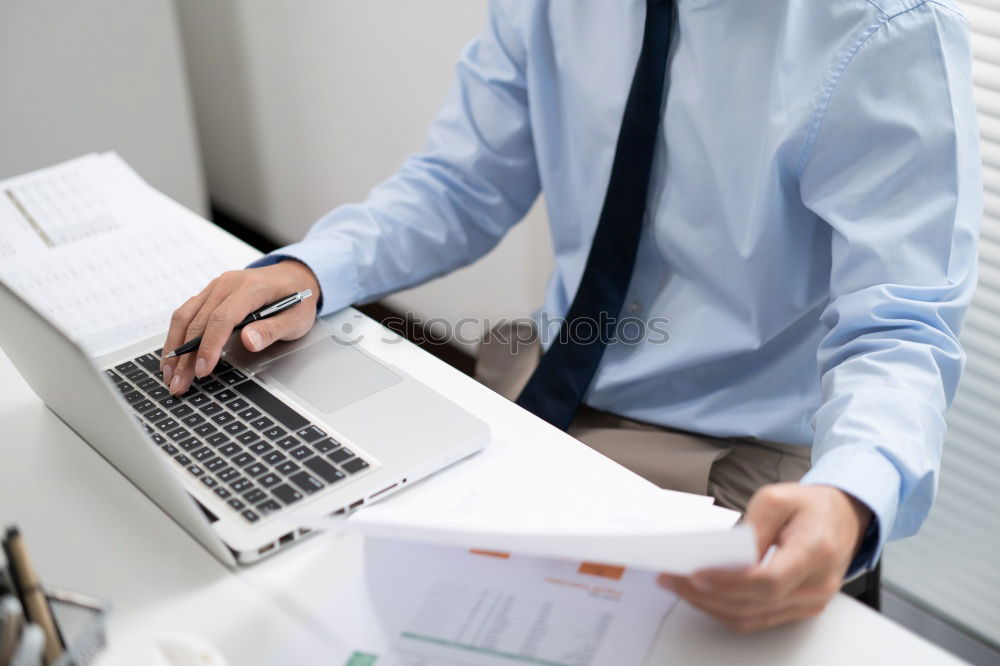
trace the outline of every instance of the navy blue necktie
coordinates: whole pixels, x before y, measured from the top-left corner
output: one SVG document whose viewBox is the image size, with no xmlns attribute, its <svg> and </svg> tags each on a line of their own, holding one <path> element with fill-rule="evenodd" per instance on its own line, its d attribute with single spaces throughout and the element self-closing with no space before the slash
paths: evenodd
<svg viewBox="0 0 1000 666">
<path fill-rule="evenodd" d="M 606 346 L 614 337 L 614 324 L 622 309 L 634 268 L 646 204 L 652 160 L 659 127 L 667 58 L 671 36 L 673 4 L 671 0 L 647 0 L 643 42 L 625 107 L 606 196 L 581 282 L 557 337 L 546 352 L 517 400 L 517 404 L 563 430 L 567 430 L 597 369 Z"/>
</svg>

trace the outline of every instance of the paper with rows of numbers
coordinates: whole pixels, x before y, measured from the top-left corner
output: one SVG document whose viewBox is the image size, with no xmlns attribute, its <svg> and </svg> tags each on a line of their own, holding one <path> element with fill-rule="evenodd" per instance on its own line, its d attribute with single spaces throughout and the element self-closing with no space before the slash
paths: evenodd
<svg viewBox="0 0 1000 666">
<path fill-rule="evenodd" d="M 170 313 L 223 270 L 242 267 L 217 252 L 218 243 L 206 242 L 205 235 L 213 233 L 200 217 L 153 189 L 114 152 L 90 155 L 0 182 L 0 279 L 95 357 L 103 355 L 166 330 Z"/>
</svg>

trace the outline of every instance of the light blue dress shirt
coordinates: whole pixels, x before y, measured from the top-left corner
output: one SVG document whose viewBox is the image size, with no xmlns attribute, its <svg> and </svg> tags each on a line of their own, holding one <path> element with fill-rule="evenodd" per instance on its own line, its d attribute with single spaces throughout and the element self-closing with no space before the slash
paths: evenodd
<svg viewBox="0 0 1000 666">
<path fill-rule="evenodd" d="M 609 346 L 585 400 L 588 405 L 628 417 L 717 436 L 744 436 L 811 446 L 813 466 L 802 482 L 837 486 L 869 505 L 878 518 L 853 568 L 873 565 L 885 540 L 913 534 L 925 518 L 934 497 L 945 426 L 943 414 L 955 392 L 964 360 L 957 334 L 976 282 L 976 244 L 982 192 L 967 23 L 949 0 L 678 0 L 676 33 L 641 245 L 624 315 L 669 319 L 667 342 Z M 556 259 L 541 317 L 564 315 L 581 278 L 603 201 L 627 93 L 641 44 L 644 0 L 497 0 L 491 4 L 488 25 L 461 55 L 451 93 L 431 127 L 427 145 L 359 204 L 341 206 L 319 220 L 304 240 L 274 253 L 299 259 L 312 268 L 321 283 L 324 313 L 410 287 L 474 261 L 493 247 L 544 191 Z"/>
</svg>

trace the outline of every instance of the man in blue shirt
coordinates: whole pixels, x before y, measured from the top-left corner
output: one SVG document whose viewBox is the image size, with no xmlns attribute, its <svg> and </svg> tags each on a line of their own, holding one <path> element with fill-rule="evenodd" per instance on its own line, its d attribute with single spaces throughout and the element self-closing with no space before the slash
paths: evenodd
<svg viewBox="0 0 1000 666">
<path fill-rule="evenodd" d="M 749 502 L 746 517 L 757 529 L 761 552 L 775 545 L 774 556 L 743 572 L 702 571 L 689 578 L 664 577 L 664 584 L 738 630 L 759 630 L 821 611 L 847 575 L 873 567 L 886 540 L 914 534 L 926 516 L 934 495 L 945 427 L 943 415 L 956 389 L 964 357 L 956 338 L 974 287 L 981 186 L 967 25 L 951 0 L 855 0 L 801 1 L 675 0 L 668 19 L 651 21 L 665 0 L 493 0 L 486 29 L 462 54 L 451 93 L 430 129 L 427 146 L 359 204 L 341 206 L 319 220 L 304 240 L 270 255 L 252 269 L 225 274 L 176 311 L 165 347 L 205 332 L 198 356 L 164 363 L 164 378 L 176 394 L 213 367 L 235 321 L 268 301 L 309 285 L 323 295 L 319 312 L 303 307 L 243 329 L 242 340 L 251 351 L 306 333 L 316 316 L 426 281 L 472 261 L 489 251 L 544 191 L 556 261 L 538 322 L 559 321 L 593 293 L 610 290 L 625 314 L 669 321 L 669 340 L 661 344 L 606 344 L 596 356 L 564 349 L 558 371 L 579 389 L 584 408 L 656 428 L 811 451 L 811 469 L 797 482 L 764 485 Z M 622 233 L 611 219 L 639 200 L 633 247 L 618 287 L 607 287 L 604 235 Z M 632 106 L 656 109 L 652 125 Z M 597 364 L 583 374 L 567 358 Z M 662 96 L 645 92 L 663 82 Z"/>
</svg>

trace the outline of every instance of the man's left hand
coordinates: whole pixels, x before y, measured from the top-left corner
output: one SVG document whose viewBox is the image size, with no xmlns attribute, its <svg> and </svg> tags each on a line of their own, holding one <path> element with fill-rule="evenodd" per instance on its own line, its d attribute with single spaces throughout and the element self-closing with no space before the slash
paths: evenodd
<svg viewBox="0 0 1000 666">
<path fill-rule="evenodd" d="M 761 487 L 747 505 L 745 520 L 753 525 L 757 535 L 759 558 L 774 544 L 775 550 L 769 560 L 745 569 L 705 569 L 685 578 L 661 573 L 659 583 L 740 633 L 757 631 L 814 616 L 820 612 L 840 589 L 845 574 L 872 519 L 871 510 L 851 496 L 833 487 L 782 483 Z"/>
</svg>

